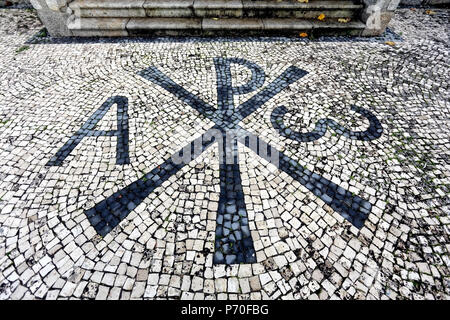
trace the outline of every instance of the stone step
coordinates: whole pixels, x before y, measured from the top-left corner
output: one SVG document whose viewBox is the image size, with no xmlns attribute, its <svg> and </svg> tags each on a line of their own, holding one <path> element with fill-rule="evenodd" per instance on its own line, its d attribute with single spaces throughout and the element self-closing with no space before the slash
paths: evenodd
<svg viewBox="0 0 450 320">
<path fill-rule="evenodd" d="M 337 19 L 328 19 L 321 21 L 314 19 L 276 18 L 228 18 L 224 19 L 208 18 L 149 18 L 76 18 L 69 25 L 69 29 L 72 30 L 74 36 L 135 36 L 154 35 L 158 36 L 169 35 L 173 36 L 228 35 L 297 35 L 301 32 L 305 32 L 309 35 L 324 35 L 328 34 L 359 35 L 366 26 L 361 22 L 356 20 L 345 23 L 338 22 Z"/>
<path fill-rule="evenodd" d="M 355 16 L 363 5 L 350 0 L 310 0 L 307 4 L 293 0 L 284 0 L 279 2 L 274 0 L 159 0 L 76 0 L 69 4 L 76 17 L 89 18 L 137 18 L 142 17 L 169 18 L 240 18 L 245 17 L 252 18 L 314 18 L 323 13 L 326 17 L 342 18 Z"/>
</svg>

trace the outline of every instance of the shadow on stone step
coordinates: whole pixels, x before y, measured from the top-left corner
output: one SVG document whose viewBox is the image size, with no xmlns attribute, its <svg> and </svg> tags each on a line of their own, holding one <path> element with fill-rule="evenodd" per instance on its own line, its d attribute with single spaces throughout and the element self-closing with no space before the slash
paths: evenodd
<svg viewBox="0 0 450 320">
<path fill-rule="evenodd" d="M 198 36 L 150 36 L 128 37 L 70 37 L 54 38 L 48 35 L 44 27 L 24 43 L 27 44 L 80 44 L 84 43 L 88 44 L 111 43 L 203 43 L 226 42 L 316 42 L 378 42 L 383 43 L 387 41 L 403 42 L 403 38 L 388 28 L 381 36 L 377 37 L 334 36 L 320 35 L 313 38 L 302 38 L 298 35 L 286 36 Z"/>
</svg>

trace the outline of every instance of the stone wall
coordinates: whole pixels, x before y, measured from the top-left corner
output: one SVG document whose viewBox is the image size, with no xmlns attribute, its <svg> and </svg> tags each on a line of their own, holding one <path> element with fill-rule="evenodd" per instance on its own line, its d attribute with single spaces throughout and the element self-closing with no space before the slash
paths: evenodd
<svg viewBox="0 0 450 320">
<path fill-rule="evenodd" d="M 41 20 L 46 26 L 49 32 L 53 36 L 72 36 L 71 32 L 67 27 L 72 11 L 67 5 L 74 0 L 30 0 L 35 9 L 36 9 Z M 365 6 L 361 15 L 361 20 L 366 24 L 366 28 L 364 29 L 363 36 L 377 36 L 384 32 L 385 29 L 401 0 L 361 0 L 364 5 Z M 419 0 L 422 1 L 450 1 L 448 0 Z M 403 1 L 420 1 L 418 0 L 402 0 Z"/>
<path fill-rule="evenodd" d="M 379 35 L 384 32 L 384 31 L 392 17 L 396 8 L 397 8 L 401 0 L 361 0 L 365 7 L 361 16 L 361 20 L 366 23 L 366 28 L 363 32 L 362 36 L 375 36 Z"/>
<path fill-rule="evenodd" d="M 58 37 L 70 36 L 72 35 L 70 31 L 67 27 L 71 15 L 71 11 L 68 4 L 74 0 L 29 0 L 33 6 L 37 11 L 38 15 L 41 20 L 45 25 L 51 36 Z"/>
</svg>

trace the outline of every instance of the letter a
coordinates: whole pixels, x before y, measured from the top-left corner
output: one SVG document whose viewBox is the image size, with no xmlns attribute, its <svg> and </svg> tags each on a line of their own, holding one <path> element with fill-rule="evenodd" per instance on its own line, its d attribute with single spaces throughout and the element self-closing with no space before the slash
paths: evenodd
<svg viewBox="0 0 450 320">
<path fill-rule="evenodd" d="M 116 153 L 116 164 L 128 164 L 130 163 L 128 150 L 129 146 L 128 111 L 128 98 L 121 96 L 115 96 L 109 98 L 103 103 L 101 107 L 96 110 L 83 125 L 59 150 L 50 160 L 46 165 L 49 166 L 60 166 L 67 157 L 85 137 L 112 136 L 117 136 Z M 94 128 L 114 104 L 117 104 L 117 130 L 111 130 L 107 131 L 103 130 L 95 130 Z"/>
</svg>

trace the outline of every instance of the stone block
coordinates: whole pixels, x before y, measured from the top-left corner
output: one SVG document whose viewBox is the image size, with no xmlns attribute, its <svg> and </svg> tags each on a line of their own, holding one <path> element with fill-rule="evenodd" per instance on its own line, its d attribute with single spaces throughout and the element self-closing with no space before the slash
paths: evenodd
<svg viewBox="0 0 450 320">
<path fill-rule="evenodd" d="M 195 15 L 199 17 L 233 17 L 237 18 L 243 16 L 243 8 L 242 1 L 238 0 L 196 0 L 193 7 Z"/>
<path fill-rule="evenodd" d="M 380 21 L 374 24 L 366 24 L 366 30 L 365 28 L 361 36 L 377 36 L 382 34 L 385 30 L 388 24 L 393 16 L 394 12 L 380 12 L 379 17 L 375 16 L 371 16 L 367 21 L 368 23 L 372 18 L 378 21 Z"/>
<path fill-rule="evenodd" d="M 46 27 L 48 31 L 51 36 L 56 37 L 71 36 L 72 34 L 67 26 L 70 19 L 71 14 L 71 10 L 67 8 L 68 0 L 30 0 L 31 4 L 37 11 L 39 17 L 42 22 Z"/>
<path fill-rule="evenodd" d="M 129 19 L 127 18 L 79 18 L 69 23 L 69 28 L 72 30 L 112 30 L 110 31 L 117 30 L 126 30 L 126 25 Z"/>
<path fill-rule="evenodd" d="M 263 19 L 263 21 L 264 29 L 269 30 L 307 30 L 312 29 L 312 24 L 310 21 L 293 19 Z"/>
<path fill-rule="evenodd" d="M 167 30 L 190 29 L 201 29 L 201 24 L 199 19 L 181 19 L 159 18 L 131 18 L 127 26 L 127 30 Z"/>
<path fill-rule="evenodd" d="M 401 0 L 363 0 L 364 5 L 364 9 L 361 14 L 361 21 L 366 22 L 366 27 L 362 34 L 364 36 L 377 36 L 382 34 L 385 30 L 388 24 L 393 16 L 394 11 L 397 7 L 400 1 Z"/>
<path fill-rule="evenodd" d="M 233 19 L 219 19 L 218 20 L 212 19 L 203 19 L 202 26 L 203 30 L 263 30 L 263 24 L 261 19 Z"/>
</svg>

